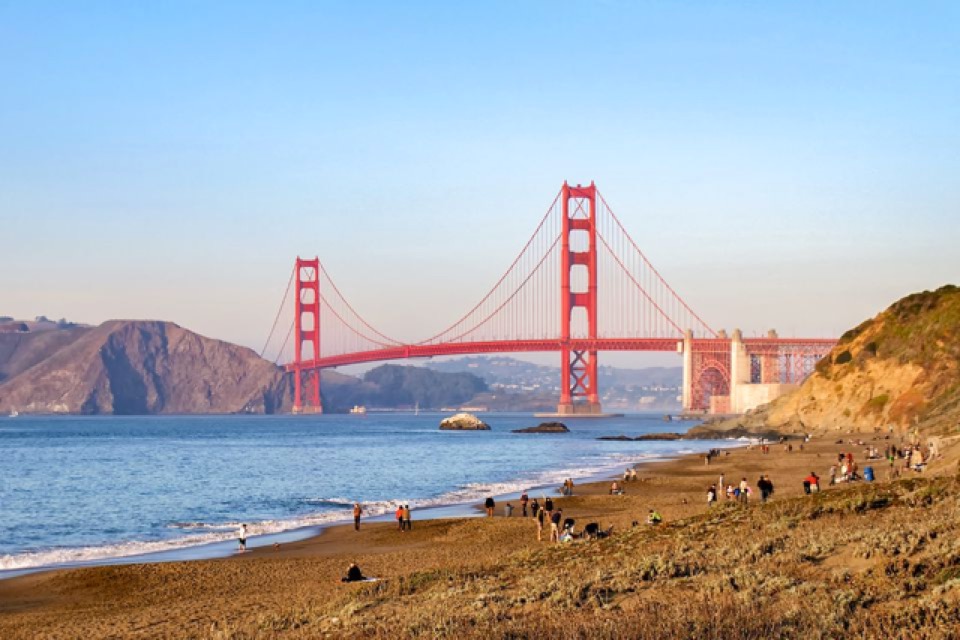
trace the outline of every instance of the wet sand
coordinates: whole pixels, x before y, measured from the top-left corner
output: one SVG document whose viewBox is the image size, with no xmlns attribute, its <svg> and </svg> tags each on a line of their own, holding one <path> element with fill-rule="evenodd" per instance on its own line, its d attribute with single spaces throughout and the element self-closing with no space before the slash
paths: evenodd
<svg viewBox="0 0 960 640">
<path fill-rule="evenodd" d="M 502 503 L 497 506 L 497 517 L 417 521 L 413 512 L 413 531 L 399 532 L 395 523 L 362 523 L 360 532 L 349 525 L 330 527 L 320 536 L 271 548 L 259 548 L 227 558 L 199 561 L 96 567 L 49 571 L 0 581 L 0 638 L 201 637 L 218 636 L 218 630 L 257 621 L 259 616 L 300 606 L 308 608 L 343 598 L 359 586 L 338 582 L 350 562 L 357 562 L 365 574 L 391 581 L 406 580 L 413 572 L 454 567 L 491 572 L 505 555 L 550 543 L 537 541 L 535 521 L 521 516 L 516 502 L 513 518 L 503 517 Z M 772 445 L 767 455 L 755 447 L 726 450 L 707 467 L 701 455 L 638 465 L 638 481 L 625 483 L 626 496 L 609 496 L 609 481 L 576 486 L 574 497 L 551 496 L 567 517 L 576 518 L 578 530 L 588 522 L 598 522 L 604 528 L 614 525 L 614 533 L 645 519 L 648 509 L 657 508 L 667 522 L 707 511 L 706 490 L 723 472 L 728 483 L 746 477 L 754 491 L 753 504 L 759 503 L 756 482 L 761 472 L 769 475 L 776 488 L 773 500 L 802 494 L 802 480 L 811 470 L 820 474 L 825 490 L 829 467 L 841 451 L 852 451 L 863 467 L 863 446 L 837 445 L 832 439 L 809 442 L 801 453 L 797 441 L 789 454 L 783 445 Z M 888 469 L 886 461 L 872 462 L 880 480 L 887 480 Z M 882 449 L 884 441 L 874 443 Z"/>
</svg>

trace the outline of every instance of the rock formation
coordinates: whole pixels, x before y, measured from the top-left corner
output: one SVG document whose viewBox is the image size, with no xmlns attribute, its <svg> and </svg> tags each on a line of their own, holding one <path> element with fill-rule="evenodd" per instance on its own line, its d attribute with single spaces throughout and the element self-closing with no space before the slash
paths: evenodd
<svg viewBox="0 0 960 640">
<path fill-rule="evenodd" d="M 938 289 L 910 295 L 891 305 L 888 309 L 845 333 L 831 353 L 817 364 L 815 372 L 796 390 L 739 418 L 709 423 L 691 429 L 690 435 L 697 436 L 752 433 L 757 434 L 774 430 L 783 434 L 798 434 L 814 431 L 902 432 L 912 429 L 939 434 L 954 432 L 960 419 L 960 288 L 950 285 Z"/>
<path fill-rule="evenodd" d="M 444 419 L 440 423 L 439 429 L 443 430 L 490 430 L 489 426 L 474 415 L 467 413 L 459 413 Z"/>
<path fill-rule="evenodd" d="M 569 429 L 564 424 L 557 422 L 545 422 L 533 427 L 521 429 L 512 430 L 513 433 L 568 433 Z"/>
<path fill-rule="evenodd" d="M 0 413 L 15 409 L 23 413 L 123 414 L 183 413 L 273 413 L 288 405 L 289 385 L 281 369 L 246 348 L 195 334 L 172 323 L 156 321 L 109 321 L 97 327 L 31 335 L 32 347 L 21 353 L 14 349 L 5 360 L 12 375 L 0 385 Z"/>
</svg>

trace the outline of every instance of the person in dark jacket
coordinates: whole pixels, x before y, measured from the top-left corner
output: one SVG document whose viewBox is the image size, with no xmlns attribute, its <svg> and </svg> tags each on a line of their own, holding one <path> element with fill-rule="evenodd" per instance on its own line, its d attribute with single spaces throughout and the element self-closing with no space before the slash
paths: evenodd
<svg viewBox="0 0 960 640">
<path fill-rule="evenodd" d="M 767 475 L 762 475 L 757 483 L 757 487 L 761 494 L 761 501 L 766 502 L 770 497 L 774 491 L 774 487 L 772 482 Z"/>
</svg>

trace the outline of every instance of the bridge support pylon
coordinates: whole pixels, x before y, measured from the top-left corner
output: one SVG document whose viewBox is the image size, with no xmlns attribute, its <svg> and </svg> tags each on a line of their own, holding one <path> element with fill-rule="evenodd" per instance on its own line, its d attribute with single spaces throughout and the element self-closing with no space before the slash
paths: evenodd
<svg viewBox="0 0 960 640">
<path fill-rule="evenodd" d="M 561 194 L 562 219 L 561 242 L 561 395 L 557 410 L 559 415 L 597 415 L 602 413 L 597 380 L 597 351 L 571 349 L 571 332 L 596 340 L 598 331 L 597 318 L 597 227 L 596 188 L 593 182 L 587 187 L 573 187 L 564 182 Z"/>
<path fill-rule="evenodd" d="M 294 394 L 293 413 L 322 413 L 322 406 L 320 390 L 320 370 L 315 368 L 304 368 L 303 348 L 305 344 L 309 345 L 311 353 L 308 360 L 320 359 L 320 301 L 319 282 L 320 278 L 319 259 L 302 259 L 297 257 L 295 277 L 296 287 L 294 329 L 295 333 L 294 374 Z M 303 387 L 305 376 L 309 382 L 310 403 L 306 407 L 303 403 Z"/>
</svg>

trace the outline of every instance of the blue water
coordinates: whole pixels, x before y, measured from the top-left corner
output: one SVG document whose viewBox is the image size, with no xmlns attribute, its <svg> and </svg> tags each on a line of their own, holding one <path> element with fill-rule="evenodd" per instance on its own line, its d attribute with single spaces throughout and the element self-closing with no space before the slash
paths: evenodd
<svg viewBox="0 0 960 640">
<path fill-rule="evenodd" d="M 0 571 L 105 559 L 185 548 L 234 538 L 238 523 L 247 522 L 254 536 L 348 520 L 353 500 L 362 501 L 369 516 L 390 512 L 398 501 L 419 509 L 439 505 L 471 502 L 488 495 L 503 495 L 529 488 L 557 486 L 565 477 L 580 478 L 615 472 L 636 461 L 709 448 L 717 442 L 615 442 L 595 440 L 597 436 L 688 429 L 691 423 L 663 424 L 659 414 L 597 420 L 567 420 L 572 433 L 559 435 L 513 434 L 509 430 L 539 423 L 528 414 L 491 414 L 484 417 L 493 429 L 487 432 L 439 432 L 440 415 L 369 414 L 365 416 L 83 417 L 36 417 L 0 418 Z"/>
</svg>

